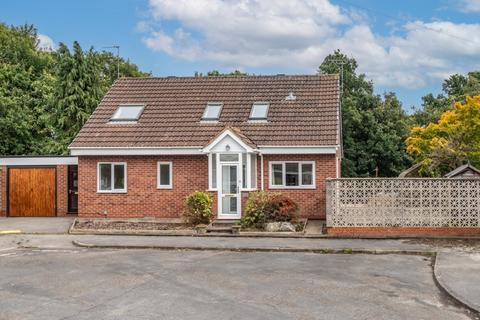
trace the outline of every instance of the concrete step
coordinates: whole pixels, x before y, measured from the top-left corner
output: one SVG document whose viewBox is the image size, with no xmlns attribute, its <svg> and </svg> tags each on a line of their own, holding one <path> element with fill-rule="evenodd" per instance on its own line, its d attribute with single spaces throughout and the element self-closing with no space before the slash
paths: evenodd
<svg viewBox="0 0 480 320">
<path fill-rule="evenodd" d="M 230 234 L 232 233 L 232 229 L 231 226 L 221 227 L 219 227 L 209 226 L 206 231 L 208 233 L 221 233 L 226 234 L 224 233 Z"/>
<path fill-rule="evenodd" d="M 229 233 L 229 234 L 233 233 L 232 228 L 237 225 L 238 220 L 217 220 L 213 222 L 207 227 L 207 233 L 224 233 L 222 234 Z"/>
</svg>

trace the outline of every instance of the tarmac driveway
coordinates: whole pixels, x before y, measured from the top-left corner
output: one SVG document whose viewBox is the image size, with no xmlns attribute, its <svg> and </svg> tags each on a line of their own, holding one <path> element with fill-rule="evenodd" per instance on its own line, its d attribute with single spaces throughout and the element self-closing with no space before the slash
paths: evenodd
<svg viewBox="0 0 480 320">
<path fill-rule="evenodd" d="M 75 217 L 70 217 L 4 217 L 0 218 L 0 235 L 2 232 L 19 231 L 28 234 L 64 234 L 68 233 L 68 231 Z"/>
<path fill-rule="evenodd" d="M 15 250 L 0 252 L 0 319 L 253 319 L 470 319 L 465 310 L 455 306 L 440 293 L 433 281 L 430 259 L 422 256 L 388 255 L 285 253 L 133 250 Z"/>
</svg>

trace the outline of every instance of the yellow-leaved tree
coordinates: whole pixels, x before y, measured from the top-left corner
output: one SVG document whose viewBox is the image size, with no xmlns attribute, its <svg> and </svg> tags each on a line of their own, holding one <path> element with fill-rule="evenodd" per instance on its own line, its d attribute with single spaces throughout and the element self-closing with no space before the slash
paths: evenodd
<svg viewBox="0 0 480 320">
<path fill-rule="evenodd" d="M 416 127 L 412 128 L 410 135 L 406 140 L 407 152 L 415 157 L 418 163 L 421 163 L 421 174 L 425 176 L 440 176 L 448 172 L 469 161 L 475 166 L 480 166 L 480 96 L 466 97 L 466 103 L 456 103 L 452 109 L 443 113 L 440 119 L 437 123 L 431 123 L 424 127 Z"/>
</svg>

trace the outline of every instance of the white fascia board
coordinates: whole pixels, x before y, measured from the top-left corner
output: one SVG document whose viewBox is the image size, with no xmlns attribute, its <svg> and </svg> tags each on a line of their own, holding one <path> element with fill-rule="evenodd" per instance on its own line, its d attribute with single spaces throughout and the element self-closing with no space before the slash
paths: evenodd
<svg viewBox="0 0 480 320">
<path fill-rule="evenodd" d="M 0 165 L 9 166 L 36 166 L 57 165 L 78 165 L 78 157 L 44 157 L 38 156 L 40 157 L 0 157 Z"/>
<path fill-rule="evenodd" d="M 208 145 L 204 147 L 202 151 L 206 153 L 210 152 L 212 148 L 225 138 L 227 136 L 229 136 L 234 140 L 248 152 L 250 153 L 255 151 L 256 150 L 252 148 L 243 142 L 243 140 L 236 135 L 232 130 L 228 129 L 227 129 Z"/>
<path fill-rule="evenodd" d="M 336 154 L 338 146 L 259 146 L 258 149 L 261 154 L 319 154 Z"/>
<path fill-rule="evenodd" d="M 71 147 L 70 150 L 71 155 L 78 156 L 118 156 L 141 155 L 199 155 L 204 154 L 200 151 L 202 147 L 198 146 L 199 147 L 130 147 L 126 148 L 110 147 L 88 148 L 81 148 Z"/>
</svg>

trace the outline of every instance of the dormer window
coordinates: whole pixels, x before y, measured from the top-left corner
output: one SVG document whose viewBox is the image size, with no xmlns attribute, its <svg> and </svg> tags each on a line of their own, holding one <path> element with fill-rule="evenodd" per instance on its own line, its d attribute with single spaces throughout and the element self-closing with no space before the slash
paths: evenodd
<svg viewBox="0 0 480 320">
<path fill-rule="evenodd" d="M 252 107 L 249 119 L 252 120 L 267 120 L 268 111 L 269 107 L 269 104 L 265 102 L 255 102 Z"/>
<path fill-rule="evenodd" d="M 120 105 L 117 109 L 114 114 L 111 118 L 110 120 L 113 121 L 137 121 L 140 117 L 144 109 L 144 105 Z"/>
<path fill-rule="evenodd" d="M 202 120 L 207 120 L 214 121 L 218 120 L 222 109 L 223 105 L 222 103 L 214 102 L 210 102 L 212 103 L 208 103 L 205 109 L 204 113 L 202 117 Z"/>
</svg>

